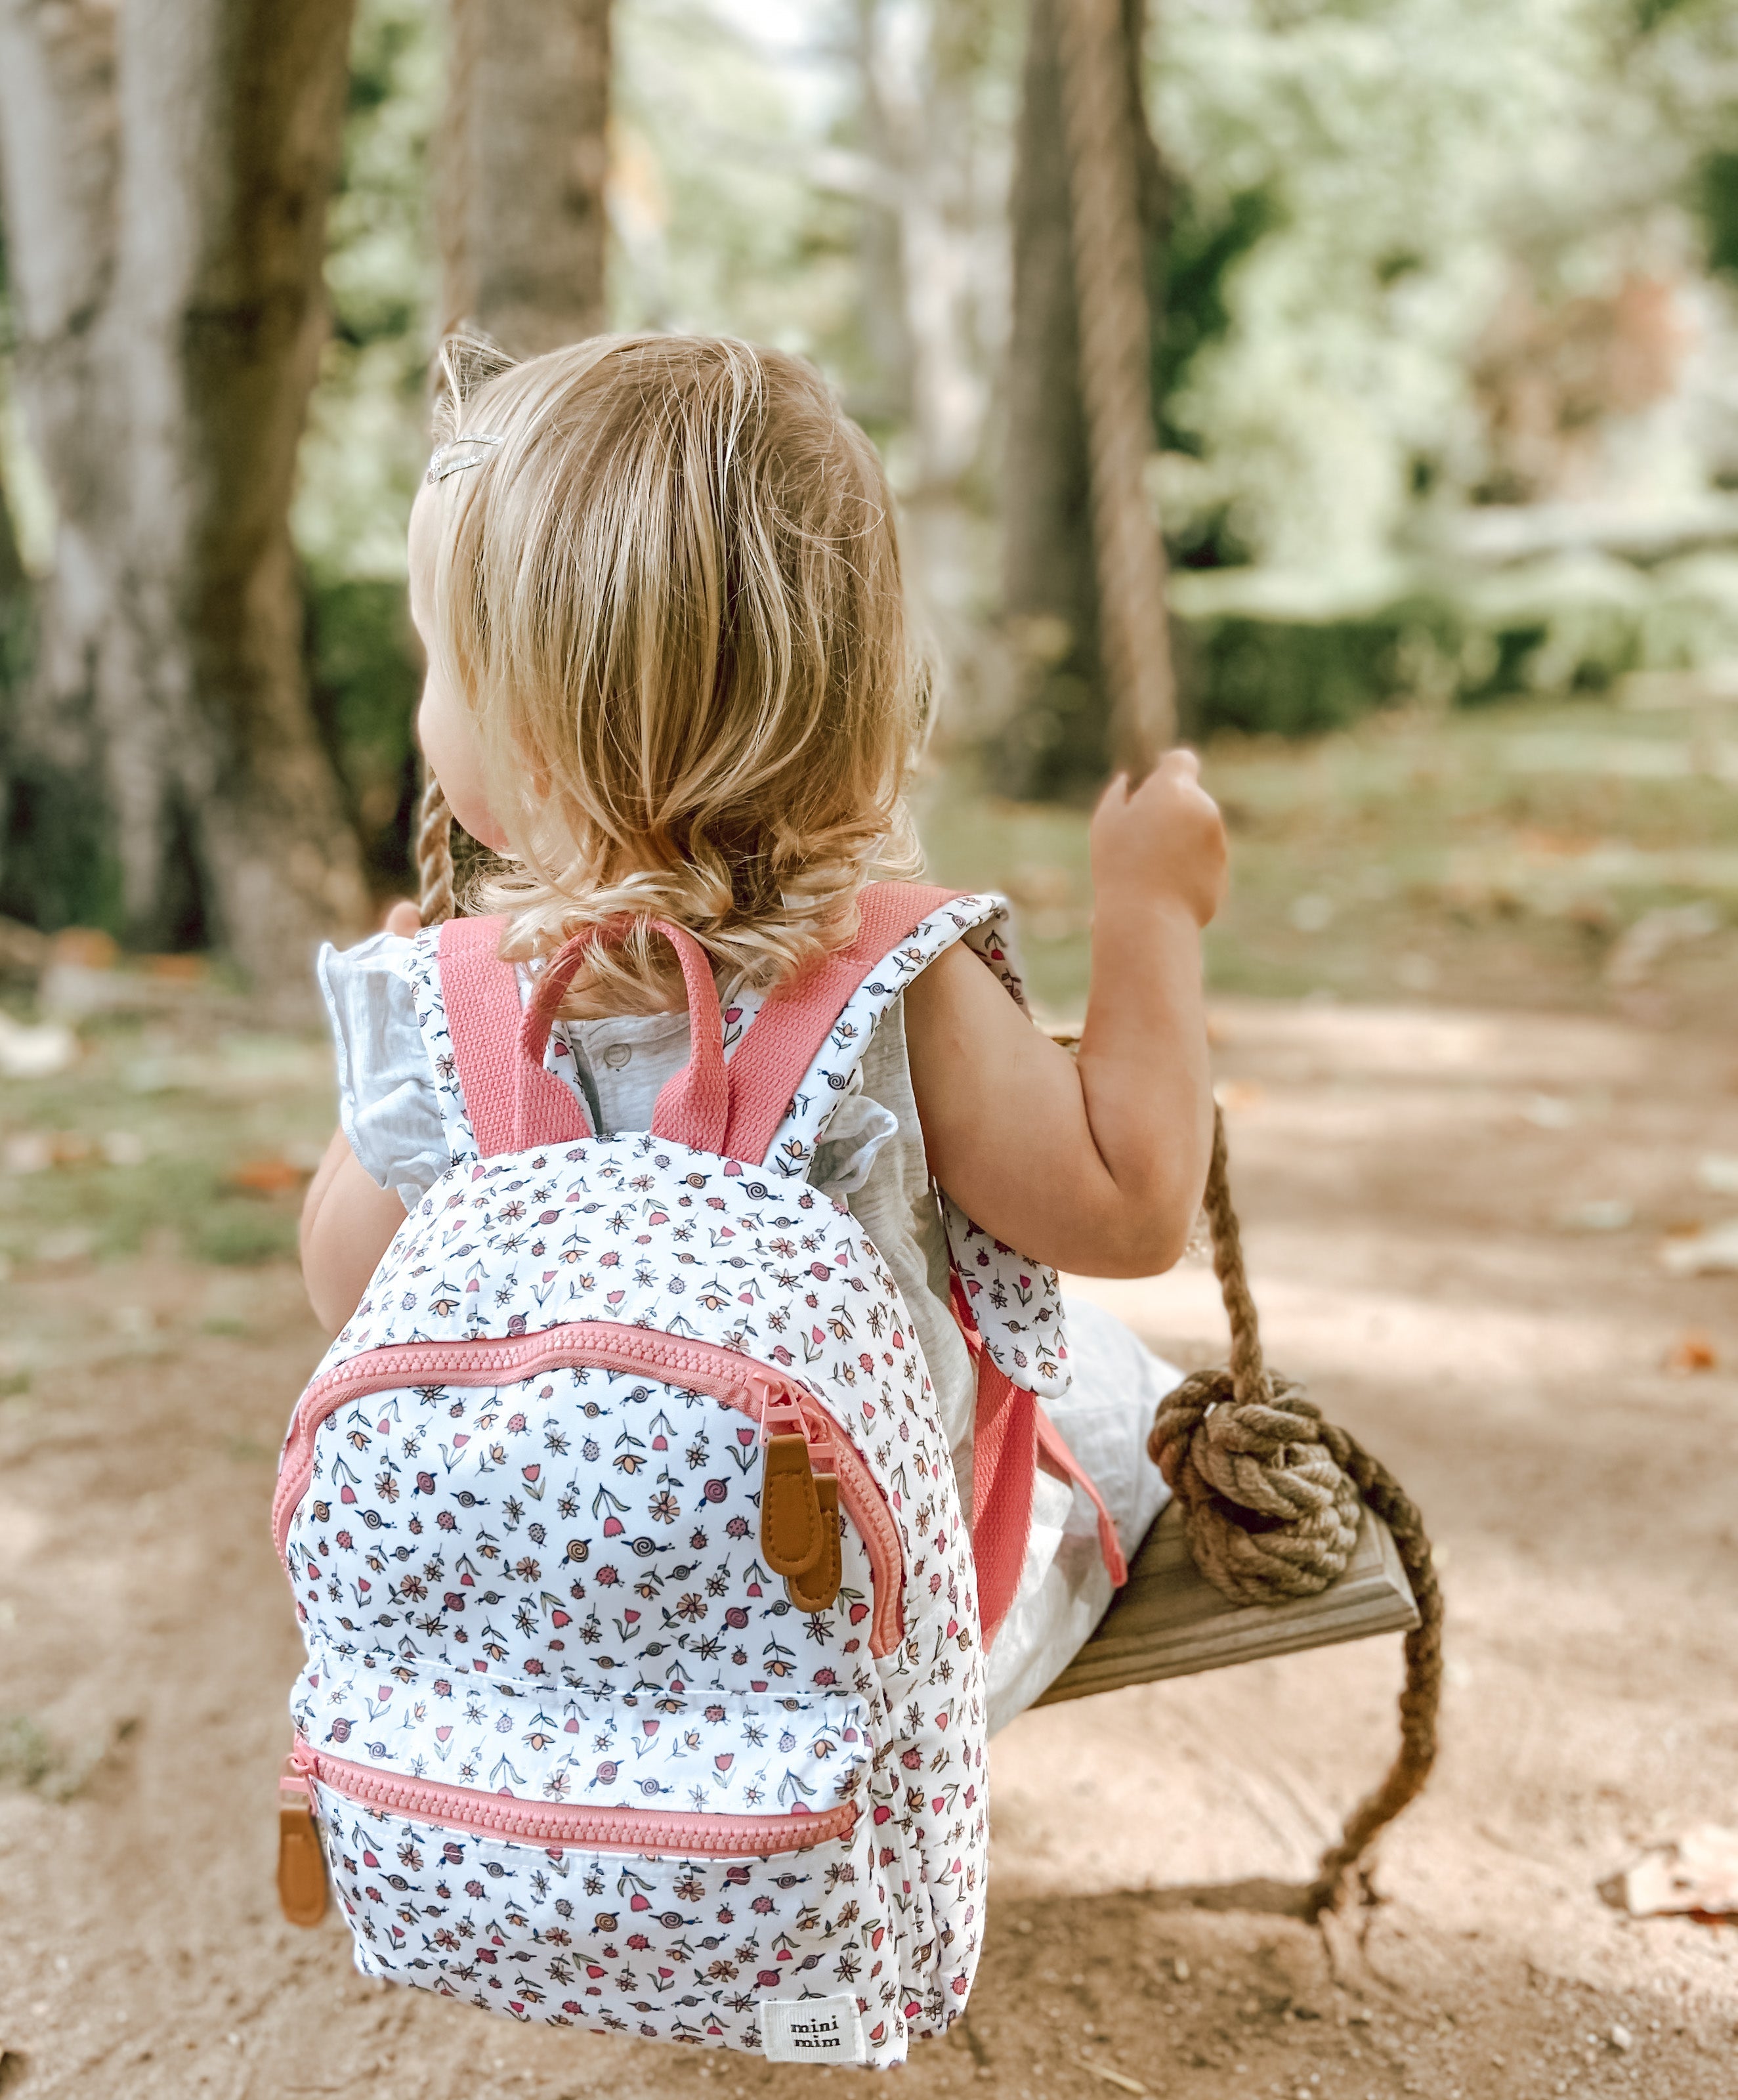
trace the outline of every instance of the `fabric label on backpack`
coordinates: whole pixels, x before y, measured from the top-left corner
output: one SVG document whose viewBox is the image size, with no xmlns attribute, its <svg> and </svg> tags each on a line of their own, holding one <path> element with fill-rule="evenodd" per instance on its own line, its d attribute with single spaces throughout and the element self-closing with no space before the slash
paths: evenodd
<svg viewBox="0 0 1738 2100">
<path fill-rule="evenodd" d="M 867 2056 L 856 1997 L 846 1995 L 796 2000 L 762 1999 L 758 2007 L 765 2058 L 772 2062 L 811 2062 L 862 2064 Z"/>
</svg>

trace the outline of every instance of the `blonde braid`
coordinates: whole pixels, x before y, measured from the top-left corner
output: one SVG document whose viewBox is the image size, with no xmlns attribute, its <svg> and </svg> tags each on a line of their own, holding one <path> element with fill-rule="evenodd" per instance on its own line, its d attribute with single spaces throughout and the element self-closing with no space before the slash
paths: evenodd
<svg viewBox="0 0 1738 2100">
<path fill-rule="evenodd" d="M 430 773 L 427 775 L 420 805 L 417 843 L 420 914 L 424 927 L 437 924 L 455 915 L 454 864 L 452 847 L 452 816 L 439 780 Z"/>
</svg>

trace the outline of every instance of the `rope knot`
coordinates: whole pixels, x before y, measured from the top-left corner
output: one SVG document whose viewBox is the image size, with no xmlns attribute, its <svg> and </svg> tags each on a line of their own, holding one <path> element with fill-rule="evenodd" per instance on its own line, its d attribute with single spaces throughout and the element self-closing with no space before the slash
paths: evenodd
<svg viewBox="0 0 1738 2100">
<path fill-rule="evenodd" d="M 1352 1448 L 1343 1432 L 1325 1422 L 1301 1387 L 1270 1373 L 1262 1374 L 1255 1396 L 1238 1401 L 1229 1370 L 1208 1370 L 1188 1377 L 1162 1405 L 1149 1437 L 1149 1452 L 1182 1505 L 1190 1551 L 1198 1568 L 1224 1594 L 1239 1604 L 1270 1605 L 1320 1593 L 1344 1571 L 1356 1542 L 1361 1511 L 1358 1489 L 1346 1468 Z"/>
</svg>

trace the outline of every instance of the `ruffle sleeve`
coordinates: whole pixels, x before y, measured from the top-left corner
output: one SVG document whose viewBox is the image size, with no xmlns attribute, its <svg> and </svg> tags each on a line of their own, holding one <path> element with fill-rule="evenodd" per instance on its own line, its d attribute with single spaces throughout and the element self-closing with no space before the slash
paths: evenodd
<svg viewBox="0 0 1738 2100">
<path fill-rule="evenodd" d="M 845 1093 L 818 1142 L 807 1179 L 825 1195 L 844 1200 L 863 1189 L 883 1147 L 900 1132 L 898 1115 L 864 1092 L 861 1064 L 853 1068 Z"/>
<path fill-rule="evenodd" d="M 452 1164 L 428 1057 L 416 1017 L 413 983 L 408 968 L 412 943 L 403 937 L 381 933 L 342 952 L 326 945 L 317 956 L 316 972 L 334 1035 L 341 1125 L 356 1158 L 378 1186 L 393 1189 L 408 1211 Z"/>
</svg>

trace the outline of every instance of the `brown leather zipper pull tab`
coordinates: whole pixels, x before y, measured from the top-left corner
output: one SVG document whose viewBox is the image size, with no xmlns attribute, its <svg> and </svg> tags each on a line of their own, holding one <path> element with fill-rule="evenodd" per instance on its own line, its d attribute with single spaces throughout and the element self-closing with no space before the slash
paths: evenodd
<svg viewBox="0 0 1738 2100">
<path fill-rule="evenodd" d="M 324 1916 L 328 1902 L 328 1886 L 324 1862 L 314 1819 L 308 1780 L 293 1758 L 286 1759 L 280 1782 L 280 1823 L 277 1884 L 282 1913 L 288 1921 L 307 1928 L 318 1926 Z"/>
<path fill-rule="evenodd" d="M 812 1568 L 823 1551 L 826 1538 L 806 1437 L 801 1432 L 770 1435 L 765 1442 L 761 1517 L 761 1555 L 773 1573 L 788 1578 Z"/>
<path fill-rule="evenodd" d="M 814 1477 L 823 1538 L 822 1547 L 812 1567 L 787 1577 L 785 1588 L 792 1603 L 806 1613 L 828 1610 L 838 1597 L 842 1576 L 837 1476 L 825 1471 Z"/>
</svg>

